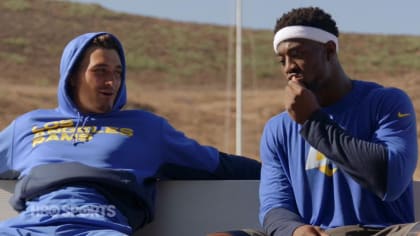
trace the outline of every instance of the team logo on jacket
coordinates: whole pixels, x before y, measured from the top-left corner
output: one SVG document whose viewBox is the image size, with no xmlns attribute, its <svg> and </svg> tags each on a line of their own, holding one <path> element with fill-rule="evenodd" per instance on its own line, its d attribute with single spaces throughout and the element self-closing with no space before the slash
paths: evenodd
<svg viewBox="0 0 420 236">
<path fill-rule="evenodd" d="M 321 172 L 327 176 L 331 177 L 337 170 L 337 168 L 333 167 L 333 163 L 321 153 L 319 151 L 312 147 L 310 147 L 308 154 L 306 165 L 305 169 L 308 170 L 317 169 Z"/>
<path fill-rule="evenodd" d="M 40 144 L 52 141 L 83 142 L 87 142 L 93 139 L 94 135 L 98 134 L 115 135 L 120 135 L 128 137 L 132 137 L 134 134 L 134 130 L 130 128 L 119 127 L 103 126 L 85 126 L 75 127 L 73 120 L 70 119 L 66 120 L 61 120 L 48 122 L 41 125 L 32 127 L 33 138 L 32 143 L 32 147 L 36 147 Z"/>
</svg>

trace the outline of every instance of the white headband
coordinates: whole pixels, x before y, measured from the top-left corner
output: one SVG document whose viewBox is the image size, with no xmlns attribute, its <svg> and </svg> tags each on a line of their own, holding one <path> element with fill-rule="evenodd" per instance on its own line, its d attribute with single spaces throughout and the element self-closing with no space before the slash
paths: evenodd
<svg viewBox="0 0 420 236">
<path fill-rule="evenodd" d="M 274 37 L 273 44 L 274 50 L 276 54 L 278 53 L 277 48 L 280 43 L 285 40 L 295 38 L 301 38 L 308 39 L 323 43 L 327 43 L 329 41 L 335 42 L 337 54 L 338 52 L 338 38 L 334 35 L 328 32 L 314 27 L 306 26 L 288 26 L 281 29 L 276 33 Z"/>
</svg>

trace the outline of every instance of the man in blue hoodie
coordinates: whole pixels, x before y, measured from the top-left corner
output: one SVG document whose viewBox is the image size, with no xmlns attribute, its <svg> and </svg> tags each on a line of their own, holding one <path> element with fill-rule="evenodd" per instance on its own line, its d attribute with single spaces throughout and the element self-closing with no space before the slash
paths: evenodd
<svg viewBox="0 0 420 236">
<path fill-rule="evenodd" d="M 19 178 L 15 192 L 11 200 L 12 207 L 21 212 L 18 216 L 0 224 L 0 233 L 10 235 L 129 235 L 153 220 L 155 184 L 156 179 L 259 179 L 260 163 L 248 158 L 225 154 L 213 147 L 201 145 L 173 128 L 165 119 L 151 113 L 140 110 L 121 110 L 126 103 L 125 62 L 123 47 L 114 35 L 104 32 L 96 32 L 81 35 L 72 40 L 64 49 L 60 66 L 60 79 L 58 87 L 58 108 L 49 110 L 35 110 L 18 117 L 0 133 L 0 178 Z"/>
</svg>

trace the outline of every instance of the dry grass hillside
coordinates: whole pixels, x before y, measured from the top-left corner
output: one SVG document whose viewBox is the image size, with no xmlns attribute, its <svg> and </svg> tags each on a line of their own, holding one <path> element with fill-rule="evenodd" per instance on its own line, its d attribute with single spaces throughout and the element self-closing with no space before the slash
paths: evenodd
<svg viewBox="0 0 420 236">
<path fill-rule="evenodd" d="M 201 24 L 185 23 L 112 12 L 95 5 L 78 4 L 61 1 L 35 0 L 1 0 L 0 5 L 0 81 L 0 129 L 4 127 L 17 116 L 32 109 L 43 108 L 52 108 L 56 106 L 56 88 L 58 80 L 58 68 L 62 50 L 66 43 L 76 35 L 89 31 L 108 31 L 117 35 L 124 43 L 127 57 L 129 97 L 127 108 L 141 108 L 151 110 L 167 118 L 174 126 L 202 143 L 216 146 L 226 152 L 235 152 L 235 100 L 233 28 Z M 344 33 L 340 37 L 341 44 L 340 57 L 346 71 L 352 78 L 378 82 L 388 86 L 398 87 L 406 91 L 412 99 L 417 112 L 420 108 L 420 37 L 409 36 L 367 35 Z M 267 119 L 282 110 L 282 88 L 284 84 L 273 56 L 271 42 L 272 32 L 263 30 L 253 30 L 245 29 L 243 33 L 243 79 L 244 83 L 243 102 L 243 154 L 259 160 L 258 151 L 259 139 L 263 126 Z M 420 180 L 420 168 L 414 177 Z"/>
</svg>

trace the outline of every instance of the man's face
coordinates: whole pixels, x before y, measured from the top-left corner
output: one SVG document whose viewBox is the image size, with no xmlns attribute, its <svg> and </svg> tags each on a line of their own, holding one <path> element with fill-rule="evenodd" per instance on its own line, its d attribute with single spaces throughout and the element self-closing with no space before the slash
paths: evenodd
<svg viewBox="0 0 420 236">
<path fill-rule="evenodd" d="M 85 114 L 100 113 L 106 113 L 111 111 L 120 88 L 122 72 L 122 65 L 117 51 L 112 49 L 93 48 L 87 50 L 85 57 L 83 58 L 79 68 L 75 75 L 71 80 L 71 88 L 73 91 L 73 99 L 80 112 Z"/>
<path fill-rule="evenodd" d="M 292 39 L 280 43 L 278 47 L 278 55 L 280 63 L 282 66 L 282 70 L 288 80 L 295 79 L 312 91 L 316 93 L 329 79 L 328 72 L 327 54 L 326 53 L 325 45 L 311 40 L 303 39 Z"/>
</svg>

